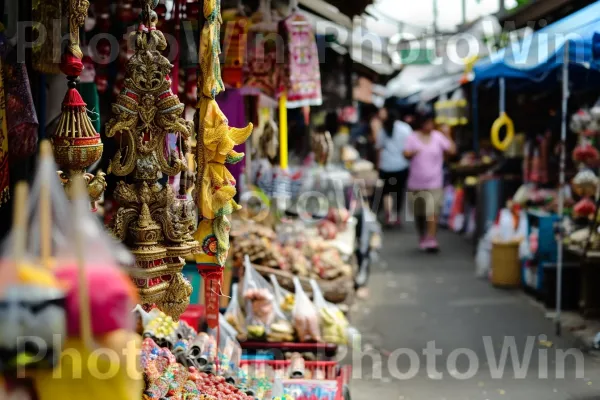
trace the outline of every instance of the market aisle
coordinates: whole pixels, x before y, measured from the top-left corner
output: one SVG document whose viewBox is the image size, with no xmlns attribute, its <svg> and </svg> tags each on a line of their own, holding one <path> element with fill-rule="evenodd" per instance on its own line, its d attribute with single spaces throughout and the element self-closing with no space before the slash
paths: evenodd
<svg viewBox="0 0 600 400">
<path fill-rule="evenodd" d="M 356 352 L 346 358 L 353 359 L 354 377 L 352 384 L 352 398 L 360 400 L 376 399 L 389 400 L 481 399 L 532 400 L 600 399 L 600 364 L 597 359 L 585 357 L 576 350 L 584 361 L 580 362 L 581 378 L 576 378 L 576 357 L 566 357 L 564 364 L 557 351 L 570 348 L 571 338 L 554 338 L 552 322 L 544 318 L 544 312 L 521 293 L 494 289 L 488 283 L 475 279 L 471 245 L 463 238 L 451 232 L 442 232 L 440 239 L 442 251 L 439 255 L 422 254 L 416 248 L 416 240 L 411 228 L 398 232 L 386 232 L 380 266 L 375 266 L 370 283 L 371 299 L 354 307 L 352 321 L 363 333 L 363 349 L 374 349 L 364 354 L 375 354 L 375 363 L 369 355 L 362 356 Z M 500 358 L 503 345 L 514 339 L 518 364 L 523 361 L 526 354 L 532 354 L 529 366 L 521 370 L 523 378 L 517 379 L 510 354 L 507 359 L 503 377 L 492 378 L 493 367 Z M 432 350 L 427 358 L 423 353 L 430 341 L 434 341 L 438 356 Z M 469 379 L 456 379 L 457 374 L 468 374 L 469 368 L 473 368 Z M 543 378 L 546 364 L 548 379 L 539 379 L 540 374 Z M 402 380 L 402 374 L 415 377 Z M 490 336 L 488 345 L 483 343 L 486 336 Z M 441 380 L 435 372 L 443 374 Z M 563 370 L 566 378 L 559 376 Z M 547 335 L 546 341 L 539 335 Z"/>
</svg>

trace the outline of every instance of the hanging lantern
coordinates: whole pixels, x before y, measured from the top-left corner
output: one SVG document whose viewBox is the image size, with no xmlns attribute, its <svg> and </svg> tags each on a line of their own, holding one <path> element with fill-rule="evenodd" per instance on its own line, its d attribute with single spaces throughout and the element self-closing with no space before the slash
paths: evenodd
<svg viewBox="0 0 600 400">
<path fill-rule="evenodd" d="M 95 209 L 95 203 L 101 196 L 106 188 L 106 184 L 103 173 L 99 173 L 95 176 L 85 172 L 87 168 L 100 159 L 103 149 L 103 145 L 100 137 L 87 113 L 87 106 L 78 90 L 79 77 L 84 67 L 82 60 L 83 54 L 79 46 L 79 29 L 85 22 L 89 5 L 88 0 L 69 0 L 69 44 L 63 56 L 60 67 L 61 71 L 68 77 L 68 89 L 62 104 L 62 110 L 56 131 L 52 139 L 52 144 L 56 162 L 64 170 L 59 172 L 62 181 L 68 194 L 71 190 L 72 177 L 77 174 L 82 174 L 85 179 L 92 204 L 92 209 Z"/>
</svg>

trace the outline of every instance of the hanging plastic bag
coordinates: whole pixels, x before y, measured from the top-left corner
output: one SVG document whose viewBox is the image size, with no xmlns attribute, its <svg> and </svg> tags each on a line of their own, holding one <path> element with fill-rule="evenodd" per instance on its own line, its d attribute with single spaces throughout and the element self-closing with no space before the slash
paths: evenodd
<svg viewBox="0 0 600 400">
<path fill-rule="evenodd" d="M 295 303 L 293 313 L 294 324 L 298 337 L 301 342 L 312 342 L 310 341 L 320 342 L 321 338 L 319 328 L 319 320 L 316 308 L 303 289 L 298 277 L 294 277 L 295 297 Z"/>
<path fill-rule="evenodd" d="M 221 315 L 219 319 L 219 329 L 209 329 L 207 333 L 217 344 L 217 352 L 219 364 L 217 369 L 222 376 L 231 377 L 239 366 L 242 351 L 238 340 L 236 339 L 237 333 L 236 329 L 228 323 L 224 315 Z M 210 362 L 214 363 L 215 359 Z"/>
<path fill-rule="evenodd" d="M 245 302 L 246 318 L 246 326 L 248 338 L 256 340 L 264 339 L 274 342 L 281 342 L 292 341 L 294 332 L 292 326 L 285 316 L 276 302 L 272 287 L 252 266 L 247 255 L 245 257 L 245 268 L 243 288 L 243 297 Z"/>
<path fill-rule="evenodd" d="M 130 374 L 135 366 L 123 365 L 123 359 L 127 363 L 134 360 L 141 342 L 141 337 L 135 333 L 135 317 L 131 312 L 138 300 L 137 293 L 128 274 L 121 270 L 114 249 L 120 246 L 109 237 L 89 208 L 89 197 L 82 177 L 73 178 L 74 199 L 69 211 L 68 221 L 72 224 L 66 245 L 56 251 L 53 271 L 58 279 L 66 288 L 67 339 L 64 345 L 64 351 L 78 352 L 81 363 L 67 363 L 59 365 L 64 371 L 41 372 L 33 378 L 41 400 L 52 398 L 111 398 L 116 400 L 129 399 L 143 389 L 142 374 Z M 94 349 L 102 347 L 125 357 L 121 359 L 104 359 L 88 362 L 95 357 Z M 91 371 L 89 365 L 104 371 L 116 368 L 119 372 L 110 378 L 99 377 Z M 82 379 L 73 374 L 73 367 L 81 372 Z"/>
<path fill-rule="evenodd" d="M 41 145 L 38 167 L 30 191 L 25 183 L 18 184 L 15 191 L 12 229 L 2 246 L 0 264 L 0 351 L 3 355 L 0 359 L 0 371 L 9 371 L 15 368 L 52 368 L 58 362 L 60 346 L 66 335 L 66 289 L 54 275 L 52 269 L 68 241 L 70 227 L 69 205 L 60 181 L 56 173 L 57 167 L 53 158 L 49 141 L 44 141 Z M 33 336 L 45 342 L 47 353 L 42 360 L 31 362 L 24 352 L 27 345 L 16 347 L 19 337 L 24 338 Z M 62 340 L 59 344 L 53 339 L 55 335 Z M 35 346 L 42 345 L 36 341 Z"/>
<path fill-rule="evenodd" d="M 310 281 L 313 294 L 313 301 L 315 306 L 319 313 L 321 330 L 322 336 L 322 340 L 328 343 L 332 343 L 342 345 L 348 344 L 348 332 L 349 324 L 347 319 L 341 310 L 333 304 L 326 302 L 319 286 L 315 280 L 313 279 Z"/>
<path fill-rule="evenodd" d="M 246 335 L 245 318 L 242 311 L 239 300 L 239 294 L 238 284 L 236 283 L 232 285 L 232 296 L 224 314 L 224 318 L 228 323 L 236 332 L 236 336 L 238 340 L 243 341 L 247 339 Z"/>
<path fill-rule="evenodd" d="M 274 274 L 270 274 L 269 278 L 274 289 L 275 298 L 281 309 L 286 316 L 286 317 L 291 318 L 295 300 L 294 299 L 294 295 L 290 292 L 282 288 Z"/>
</svg>

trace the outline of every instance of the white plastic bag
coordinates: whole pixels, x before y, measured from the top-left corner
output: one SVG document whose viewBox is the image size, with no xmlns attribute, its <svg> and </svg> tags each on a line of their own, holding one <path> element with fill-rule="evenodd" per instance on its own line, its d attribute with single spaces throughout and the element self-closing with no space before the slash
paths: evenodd
<svg viewBox="0 0 600 400">
<path fill-rule="evenodd" d="M 242 351 L 239 343 L 237 339 L 237 332 L 235 328 L 229 324 L 224 315 L 221 315 L 219 319 L 219 330 L 213 329 L 209 329 L 207 333 L 216 340 L 218 336 L 218 349 L 219 369 L 221 374 L 225 376 L 229 376 L 239 367 Z"/>
<path fill-rule="evenodd" d="M 274 289 L 275 299 L 281 310 L 285 314 L 288 319 L 291 319 L 295 301 L 292 293 L 281 287 L 275 275 L 271 273 L 269 277 Z"/>
<path fill-rule="evenodd" d="M 232 296 L 224 314 L 224 318 L 231 327 L 236 331 L 236 335 L 239 340 L 245 340 L 246 338 L 245 318 L 240 305 L 239 296 L 238 284 L 236 283 L 232 285 Z"/>
<path fill-rule="evenodd" d="M 516 232 L 515 232 L 513 215 L 511 211 L 505 208 L 500 211 L 498 223 L 499 230 L 498 231 L 498 235 L 495 239 L 500 241 L 507 242 L 515 239 Z"/>
<path fill-rule="evenodd" d="M 245 257 L 245 269 L 243 287 L 242 292 L 245 304 L 246 316 L 246 329 L 249 339 L 267 339 L 268 341 L 279 342 L 289 341 L 293 340 L 293 327 L 284 314 L 275 300 L 273 289 L 265 279 L 253 268 L 247 255 Z"/>
<path fill-rule="evenodd" d="M 476 277 L 485 279 L 488 278 L 491 268 L 491 261 L 492 239 L 495 235 L 498 228 L 495 226 L 491 226 L 488 230 L 484 236 L 480 239 L 477 247 L 476 258 L 475 260 L 476 264 Z"/>
<path fill-rule="evenodd" d="M 349 335 L 348 334 L 349 324 L 347 319 L 341 310 L 335 305 L 326 301 L 319 286 L 315 280 L 311 278 L 311 286 L 313 293 L 313 301 L 316 308 L 319 313 L 319 319 L 321 330 L 322 340 L 328 343 L 332 343 L 342 345 L 348 344 Z"/>
<path fill-rule="evenodd" d="M 303 289 L 299 280 L 298 277 L 294 277 L 295 295 L 295 301 L 293 313 L 294 324 L 300 342 L 309 342 L 313 341 L 320 342 L 321 340 L 319 328 L 319 320 L 316 308 Z"/>
</svg>

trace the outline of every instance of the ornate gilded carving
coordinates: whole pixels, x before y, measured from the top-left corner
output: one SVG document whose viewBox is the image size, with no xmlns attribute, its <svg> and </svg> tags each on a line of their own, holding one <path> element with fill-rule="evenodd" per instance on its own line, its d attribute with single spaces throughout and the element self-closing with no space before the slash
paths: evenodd
<svg viewBox="0 0 600 400">
<path fill-rule="evenodd" d="M 69 48 L 70 52 L 78 58 L 83 59 L 83 54 L 79 46 L 80 42 L 79 37 L 79 29 L 84 25 L 90 3 L 88 0 L 70 0 L 68 13 L 69 17 L 69 27 L 70 41 Z"/>
<path fill-rule="evenodd" d="M 113 105 L 112 109 L 114 116 L 106 125 L 107 137 L 118 137 L 120 147 L 110 165 L 110 172 L 118 176 L 128 176 L 131 183 L 119 182 L 115 190 L 114 195 L 120 206 L 111 224 L 111 231 L 114 236 L 128 245 L 136 257 L 136 267 L 131 275 L 146 306 L 155 304 L 166 313 L 177 319 L 190 302 L 191 286 L 181 274 L 185 257 L 200 246 L 190 235 L 190 231 L 195 228 L 195 219 L 185 201 L 178 199 L 170 186 L 164 186 L 157 181 L 164 175 L 173 176 L 187 170 L 187 154 L 190 150 L 189 141 L 194 125 L 181 117 L 185 107 L 171 90 L 171 82 L 169 76 L 173 65 L 160 52 L 166 48 L 166 42 L 162 33 L 156 29 L 157 17 L 153 9 L 158 1 L 143 0 L 141 20 L 138 29 L 134 34 L 135 52 L 127 64 L 124 88 Z M 168 149 L 168 134 L 178 135 L 179 149 Z"/>
<path fill-rule="evenodd" d="M 194 236 L 201 246 L 202 252 L 196 255 L 197 264 L 209 267 L 224 267 L 229 247 L 229 237 L 230 223 L 227 217 L 240 208 L 233 199 L 236 193 L 236 182 L 226 167 L 226 163 L 236 163 L 242 160 L 244 155 L 233 150 L 234 146 L 245 142 L 252 132 L 252 123 L 243 129 L 229 128 L 227 119 L 215 101 L 215 96 L 224 90 L 219 63 L 220 46 L 219 42 L 221 19 L 220 0 L 205 0 L 203 10 L 206 20 L 202 30 L 199 53 L 200 59 L 198 86 L 200 98 L 197 105 L 199 120 L 198 126 L 196 156 L 197 160 L 197 177 L 196 200 L 202 219 Z"/>
</svg>

